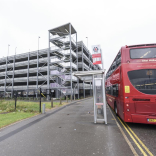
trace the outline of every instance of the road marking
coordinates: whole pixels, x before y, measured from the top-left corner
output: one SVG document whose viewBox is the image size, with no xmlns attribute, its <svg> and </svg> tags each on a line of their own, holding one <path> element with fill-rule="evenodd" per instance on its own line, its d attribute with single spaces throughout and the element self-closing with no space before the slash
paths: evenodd
<svg viewBox="0 0 156 156">
<path fill-rule="evenodd" d="M 147 152 L 150 156 L 154 156 L 144 144 L 139 138 L 133 131 L 127 124 L 127 123 L 124 122 L 124 123 L 134 136 L 139 142 L 142 146 Z"/>
<path fill-rule="evenodd" d="M 115 121 L 123 136 L 125 140 L 129 146 L 134 155 L 134 156 L 138 156 L 137 152 L 136 151 L 131 143 L 124 132 L 119 124 L 113 114 L 109 106 L 109 109 Z"/>
<path fill-rule="evenodd" d="M 123 126 L 131 138 L 140 150 L 144 156 L 148 156 L 147 155 L 138 143 L 129 131 L 120 119 L 119 116 L 118 118 L 120 122 Z"/>
</svg>

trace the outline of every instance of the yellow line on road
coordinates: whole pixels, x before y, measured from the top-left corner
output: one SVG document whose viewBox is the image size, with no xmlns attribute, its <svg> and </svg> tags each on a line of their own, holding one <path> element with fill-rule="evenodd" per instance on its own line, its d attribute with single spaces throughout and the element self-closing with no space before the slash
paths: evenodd
<svg viewBox="0 0 156 156">
<path fill-rule="evenodd" d="M 114 116 L 110 108 L 111 107 L 108 107 L 116 123 L 118 127 L 121 132 L 121 133 L 123 136 L 125 140 L 129 146 L 134 155 L 134 156 L 138 156 L 137 152 L 136 151 L 127 137 L 123 130 Z"/>
<path fill-rule="evenodd" d="M 129 131 L 120 119 L 119 116 L 118 118 L 120 122 L 123 126 L 131 138 L 140 150 L 144 156 L 148 156 L 147 155 L 138 143 Z"/>
<path fill-rule="evenodd" d="M 124 122 L 124 123 L 134 136 L 139 142 L 142 146 L 147 152 L 150 156 L 154 156 L 144 144 L 139 138 L 128 125 Z"/>
</svg>

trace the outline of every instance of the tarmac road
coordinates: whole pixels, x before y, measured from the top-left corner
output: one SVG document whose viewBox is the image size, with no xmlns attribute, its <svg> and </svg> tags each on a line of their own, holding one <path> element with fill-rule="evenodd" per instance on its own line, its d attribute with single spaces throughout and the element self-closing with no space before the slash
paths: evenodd
<svg viewBox="0 0 156 156">
<path fill-rule="evenodd" d="M 115 118 L 118 122 L 126 135 L 129 140 L 139 156 L 141 155 L 148 156 L 155 156 L 156 154 L 156 125 L 148 124 L 130 123 L 126 123 L 119 118 L 119 117 L 115 115 L 114 111 L 111 108 L 111 111 Z"/>
<path fill-rule="evenodd" d="M 108 125 L 100 124 L 93 124 L 93 99 L 91 98 L 86 100 L 79 102 L 50 111 L 48 113 L 39 115 L 16 124 L 8 127 L 4 129 L 0 130 L 0 156 L 89 156 L 94 155 L 103 156 L 132 156 L 134 155 L 131 150 L 120 131 L 108 107 L 107 106 L 108 118 Z"/>
<path fill-rule="evenodd" d="M 149 150 L 153 155 L 156 155 L 156 125 L 143 124 L 133 123 L 127 123 L 127 124 L 133 131 L 143 143 Z"/>
</svg>

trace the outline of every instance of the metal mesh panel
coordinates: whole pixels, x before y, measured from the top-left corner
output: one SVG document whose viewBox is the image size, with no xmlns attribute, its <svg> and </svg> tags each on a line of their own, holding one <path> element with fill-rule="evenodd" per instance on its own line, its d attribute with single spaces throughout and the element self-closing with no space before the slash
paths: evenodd
<svg viewBox="0 0 156 156">
<path fill-rule="evenodd" d="M 95 82 L 95 88 L 96 92 L 95 90 L 96 94 L 96 103 L 103 103 L 103 97 L 102 84 L 102 79 L 97 79 Z"/>
</svg>

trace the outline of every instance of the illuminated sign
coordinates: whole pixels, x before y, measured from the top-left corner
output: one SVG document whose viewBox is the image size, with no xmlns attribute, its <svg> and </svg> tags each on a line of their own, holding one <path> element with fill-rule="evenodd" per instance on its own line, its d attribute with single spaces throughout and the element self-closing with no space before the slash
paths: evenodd
<svg viewBox="0 0 156 156">
<path fill-rule="evenodd" d="M 147 52 L 142 56 L 139 58 L 143 58 L 150 53 L 152 52 L 150 51 Z"/>
</svg>

